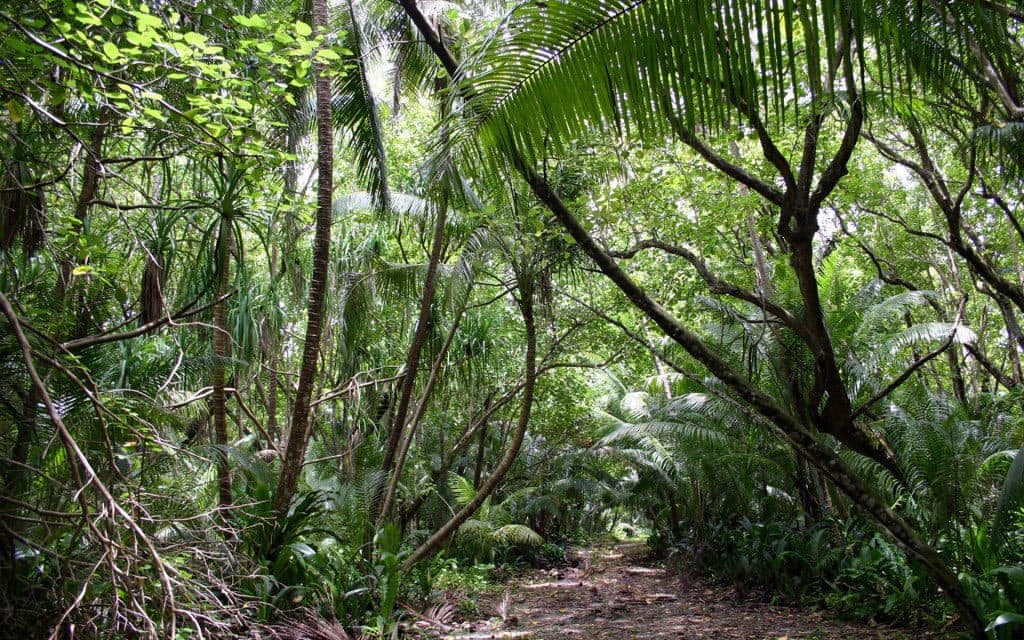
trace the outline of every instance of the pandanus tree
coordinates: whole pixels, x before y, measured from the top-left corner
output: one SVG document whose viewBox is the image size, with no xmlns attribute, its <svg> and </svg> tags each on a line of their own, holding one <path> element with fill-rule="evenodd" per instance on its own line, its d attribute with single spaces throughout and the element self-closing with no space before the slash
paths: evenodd
<svg viewBox="0 0 1024 640">
<path fill-rule="evenodd" d="M 864 91 L 895 95 L 920 88 L 943 93 L 963 89 L 950 56 L 923 53 L 929 41 L 891 36 L 908 17 L 902 4 L 854 2 L 551 2 L 520 5 L 498 28 L 499 33 L 460 66 L 412 0 L 401 3 L 457 85 L 451 152 L 466 160 L 485 158 L 480 167 L 511 166 L 600 270 L 660 329 L 784 435 L 799 455 L 829 478 L 925 567 L 949 597 L 975 636 L 983 638 L 985 626 L 954 574 L 911 525 L 877 499 L 867 485 L 823 443 L 822 435 L 831 436 L 853 451 L 893 468 L 891 452 L 866 429 L 859 416 L 870 407 L 855 404 L 826 322 L 816 274 L 815 245 L 822 209 L 845 175 L 863 129 L 866 107 Z M 800 294 L 795 304 L 785 304 L 760 291 L 719 278 L 684 242 L 666 242 L 653 234 L 616 253 L 607 251 L 547 180 L 545 161 L 584 131 L 615 126 L 622 137 L 670 137 L 692 149 L 712 168 L 760 196 L 783 247 Z M 782 405 L 717 354 L 704 339 L 655 300 L 618 261 L 648 250 L 662 250 L 695 270 L 713 293 L 763 307 L 773 323 L 793 333 L 809 351 L 811 379 L 795 413 Z M 713 132 L 735 128 L 755 140 L 763 155 L 759 164 L 746 164 L 715 147 Z M 982 3 L 958 3 L 955 13 L 968 24 L 1004 23 L 1013 14 Z M 1008 30 L 985 29 L 985 41 L 970 40 L 967 28 L 951 34 L 947 42 L 991 52 L 1010 36 Z M 927 3 L 922 19 L 945 18 L 952 10 L 944 3 Z M 894 74 L 895 60 L 911 58 L 915 78 Z M 787 134 L 797 139 L 792 146 L 783 143 Z"/>
</svg>

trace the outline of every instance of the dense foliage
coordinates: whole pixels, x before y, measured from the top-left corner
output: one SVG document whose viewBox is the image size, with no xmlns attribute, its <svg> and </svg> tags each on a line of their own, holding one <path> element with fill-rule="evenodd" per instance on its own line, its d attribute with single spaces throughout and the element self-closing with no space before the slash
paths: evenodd
<svg viewBox="0 0 1024 640">
<path fill-rule="evenodd" d="M 483 2 L 46 0 L 0 11 L 0 458 L 0 637 L 238 637 L 267 630 L 396 635 L 407 610 L 435 602 L 441 590 L 481 589 L 489 566 L 561 556 L 565 544 L 609 534 L 642 536 L 670 561 L 748 590 L 855 618 L 954 626 L 975 637 L 1007 638 L 1024 628 L 1024 196 L 1024 5 L 1019 1 L 760 0 Z"/>
</svg>

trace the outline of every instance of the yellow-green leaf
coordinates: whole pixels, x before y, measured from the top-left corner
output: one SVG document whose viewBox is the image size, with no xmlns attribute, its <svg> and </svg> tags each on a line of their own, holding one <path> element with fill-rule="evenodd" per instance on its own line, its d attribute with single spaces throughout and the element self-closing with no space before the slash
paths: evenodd
<svg viewBox="0 0 1024 640">
<path fill-rule="evenodd" d="M 199 48 L 203 47 L 207 40 L 206 36 L 195 32 L 186 32 L 183 37 L 185 42 L 194 47 Z"/>
<path fill-rule="evenodd" d="M 104 55 L 112 61 L 120 60 L 121 53 L 118 47 L 113 43 L 108 41 L 104 43 L 102 47 Z"/>
<path fill-rule="evenodd" d="M 7 107 L 10 118 L 16 124 L 21 122 L 24 118 L 24 112 L 21 105 L 21 103 L 13 99 L 7 102 Z"/>
</svg>

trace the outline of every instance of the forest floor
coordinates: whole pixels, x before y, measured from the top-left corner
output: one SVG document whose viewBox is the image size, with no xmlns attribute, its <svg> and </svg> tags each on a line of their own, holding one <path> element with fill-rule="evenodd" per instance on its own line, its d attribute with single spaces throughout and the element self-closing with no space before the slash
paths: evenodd
<svg viewBox="0 0 1024 640">
<path fill-rule="evenodd" d="M 647 550 L 642 544 L 624 544 L 575 552 L 580 566 L 542 570 L 538 569 L 518 574 L 507 583 L 505 593 L 477 593 L 477 614 L 441 637 L 450 640 L 474 640 L 497 639 L 548 640 L 571 638 L 606 640 L 645 639 L 728 640 L 875 640 L 946 639 L 953 635 L 875 625 L 853 624 L 836 620 L 825 612 L 774 605 L 751 596 L 741 597 L 732 589 L 710 584 L 698 578 L 656 566 L 647 559 Z"/>
</svg>

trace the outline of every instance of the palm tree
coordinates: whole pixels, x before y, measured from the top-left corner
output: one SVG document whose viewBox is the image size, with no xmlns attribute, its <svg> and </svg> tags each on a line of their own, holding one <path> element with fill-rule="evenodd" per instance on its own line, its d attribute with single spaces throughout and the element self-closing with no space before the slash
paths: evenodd
<svg viewBox="0 0 1024 640">
<path fill-rule="evenodd" d="M 323 329 L 323 306 L 328 266 L 332 190 L 329 170 L 333 145 L 332 124 L 340 129 L 354 155 L 357 173 L 368 189 L 373 207 L 382 212 L 393 209 L 378 101 L 372 92 L 368 76 L 372 61 L 379 58 L 382 49 L 392 46 L 398 50 L 399 74 L 402 83 L 422 83 L 424 77 L 433 77 L 424 61 L 430 59 L 415 52 L 419 44 L 407 37 L 408 25 L 397 20 L 388 6 L 348 2 L 341 18 L 349 71 L 335 79 L 324 77 L 325 65 L 314 65 L 315 75 L 318 168 L 317 225 L 309 299 L 310 303 L 300 376 L 279 489 L 274 502 L 281 510 L 294 493 L 305 447 L 309 437 L 309 399 L 316 370 L 316 354 Z M 439 206 L 421 309 L 430 309 L 437 269 L 445 249 L 444 230 L 449 203 Z M 401 395 L 402 406 L 408 409 L 422 346 L 428 324 L 422 314 L 408 354 L 407 382 Z M 389 468 L 398 446 L 405 420 L 397 420 L 386 450 L 384 467 Z M 321 17 L 315 0 L 313 6 L 314 30 L 322 17 L 323 35 L 327 35 L 328 19 L 325 6 Z"/>
<path fill-rule="evenodd" d="M 317 170 L 316 227 L 313 248 L 313 268 L 310 285 L 306 330 L 299 373 L 299 380 L 292 413 L 287 446 L 277 489 L 274 494 L 273 505 L 278 513 L 285 514 L 296 492 L 310 433 L 310 402 L 317 368 L 324 317 L 324 303 L 326 296 L 329 262 L 332 217 L 333 179 L 333 133 L 331 95 L 331 81 L 326 63 L 319 59 L 313 64 L 317 122 Z M 313 30 L 318 37 L 328 38 L 328 8 L 326 0 L 313 0 Z"/>
</svg>

